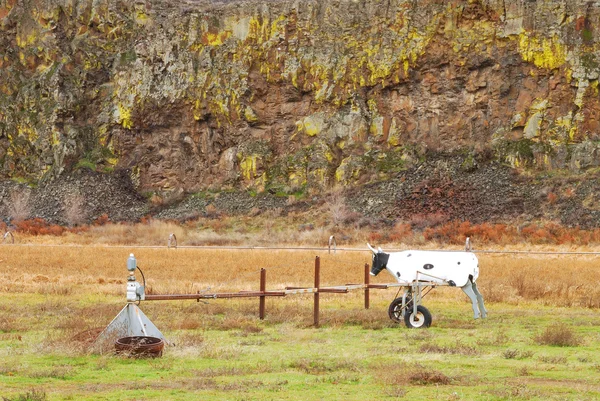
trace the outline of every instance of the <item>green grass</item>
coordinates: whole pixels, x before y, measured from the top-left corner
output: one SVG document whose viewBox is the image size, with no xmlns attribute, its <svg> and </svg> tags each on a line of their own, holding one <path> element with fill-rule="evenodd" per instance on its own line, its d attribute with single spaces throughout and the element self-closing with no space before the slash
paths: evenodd
<svg viewBox="0 0 600 401">
<path fill-rule="evenodd" d="M 47 400 L 199 400 L 378 400 L 399 399 L 485 400 L 593 400 L 600 397 L 600 313 L 593 309 L 547 307 L 539 304 L 488 304 L 490 318 L 482 321 L 472 321 L 469 303 L 432 298 L 425 303 L 433 313 L 433 327 L 425 330 L 411 330 L 390 323 L 385 309 L 394 294 L 382 291 L 373 297 L 371 310 L 362 310 L 360 294 L 322 296 L 322 328 L 311 328 L 311 297 L 267 300 L 267 320 L 259 321 L 256 316 L 257 300 L 214 301 L 208 305 L 192 302 L 142 303 L 141 307 L 174 345 L 168 347 L 163 357 L 156 359 L 130 359 L 110 354 L 91 354 L 87 343 L 74 339 L 81 331 L 106 325 L 123 305 L 121 297 L 0 293 L 0 397 L 25 400 L 27 394 L 45 394 Z M 564 334 L 565 329 L 579 340 L 570 346 L 543 345 L 543 338 Z"/>
</svg>

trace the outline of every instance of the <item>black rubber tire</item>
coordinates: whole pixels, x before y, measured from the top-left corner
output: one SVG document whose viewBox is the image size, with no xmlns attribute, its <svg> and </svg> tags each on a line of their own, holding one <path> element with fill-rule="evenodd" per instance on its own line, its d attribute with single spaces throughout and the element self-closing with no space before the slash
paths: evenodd
<svg viewBox="0 0 600 401">
<path fill-rule="evenodd" d="M 404 320 L 406 327 L 411 328 L 427 328 L 431 326 L 432 321 L 432 317 L 428 309 L 421 305 L 417 305 L 417 313 L 415 317 L 412 307 L 408 308 L 404 315 Z"/>
<path fill-rule="evenodd" d="M 397 323 L 401 323 L 403 320 L 404 311 L 402 309 L 402 296 L 393 300 L 390 305 L 388 309 L 388 315 L 391 320 Z M 407 307 L 412 308 L 412 300 L 411 296 L 406 298 Z"/>
</svg>

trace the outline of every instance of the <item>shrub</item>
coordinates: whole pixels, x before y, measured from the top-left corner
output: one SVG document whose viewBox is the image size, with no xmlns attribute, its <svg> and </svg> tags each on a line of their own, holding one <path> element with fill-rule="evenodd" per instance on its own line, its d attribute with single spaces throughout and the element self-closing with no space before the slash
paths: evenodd
<svg viewBox="0 0 600 401">
<path fill-rule="evenodd" d="M 402 223 L 397 223 L 393 228 L 389 234 L 389 240 L 395 242 L 400 242 L 412 238 L 413 234 L 410 224 Z"/>
<path fill-rule="evenodd" d="M 17 231 L 23 233 L 35 236 L 41 235 L 45 235 L 60 236 L 65 232 L 65 228 L 57 225 L 51 225 L 45 220 L 41 218 L 28 219 L 30 220 L 19 221 L 15 222 L 15 224 Z"/>
<path fill-rule="evenodd" d="M 103 214 L 94 220 L 93 225 L 98 226 L 102 226 L 106 224 L 110 221 L 108 215 L 105 213 Z"/>
<path fill-rule="evenodd" d="M 557 323 L 547 327 L 543 332 L 535 336 L 535 341 L 541 345 L 549 345 L 565 347 L 568 346 L 578 346 L 581 342 L 579 338 L 570 327 L 562 323 Z"/>
</svg>

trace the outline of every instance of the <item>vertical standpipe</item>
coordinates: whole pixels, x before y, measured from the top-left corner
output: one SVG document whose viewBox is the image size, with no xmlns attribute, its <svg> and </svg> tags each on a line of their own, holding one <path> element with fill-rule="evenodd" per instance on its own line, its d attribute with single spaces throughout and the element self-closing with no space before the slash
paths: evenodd
<svg viewBox="0 0 600 401">
<path fill-rule="evenodd" d="M 135 257 L 133 253 L 131 253 L 127 261 L 127 270 L 129 271 L 129 275 L 127 281 L 127 292 L 126 296 L 127 302 L 133 302 L 140 301 L 145 299 L 145 288 L 136 281 L 134 273 L 137 268 L 137 262 Z"/>
</svg>

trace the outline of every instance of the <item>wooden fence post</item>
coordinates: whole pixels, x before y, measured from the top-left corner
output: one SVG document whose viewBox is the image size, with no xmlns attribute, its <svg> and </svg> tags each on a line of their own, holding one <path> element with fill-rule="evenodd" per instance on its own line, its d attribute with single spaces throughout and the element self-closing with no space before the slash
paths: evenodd
<svg viewBox="0 0 600 401">
<path fill-rule="evenodd" d="M 319 326 L 319 303 L 320 271 L 320 258 L 318 255 L 315 259 L 315 267 L 314 286 L 315 290 L 314 297 L 314 326 L 317 327 Z"/>
<path fill-rule="evenodd" d="M 262 294 L 259 298 L 259 316 L 260 320 L 264 320 L 265 314 L 265 297 L 264 293 L 266 290 L 266 269 L 262 268 L 261 267 L 260 276 L 260 291 Z"/>
<path fill-rule="evenodd" d="M 365 309 L 369 309 L 369 301 L 370 292 L 369 288 L 370 280 L 370 276 L 369 265 L 365 263 L 364 278 L 364 282 L 365 286 L 364 293 L 364 305 Z"/>
</svg>

